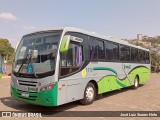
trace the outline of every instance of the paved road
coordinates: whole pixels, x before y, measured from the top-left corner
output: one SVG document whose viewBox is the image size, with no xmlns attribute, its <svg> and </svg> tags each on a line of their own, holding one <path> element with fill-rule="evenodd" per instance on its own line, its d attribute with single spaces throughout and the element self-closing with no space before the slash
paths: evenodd
<svg viewBox="0 0 160 120">
<path fill-rule="evenodd" d="M 32 105 L 18 101 L 15 100 L 10 97 L 10 78 L 4 78 L 0 80 L 0 111 L 13 111 L 11 110 L 18 111 L 22 111 L 29 112 L 34 110 L 47 111 L 96 111 L 148 111 L 160 111 L 160 74 L 152 74 L 151 76 L 151 80 L 147 82 L 147 84 L 141 86 L 136 90 L 134 90 L 130 88 L 119 90 L 104 94 L 101 99 L 100 99 L 96 101 L 92 104 L 87 106 L 83 106 L 76 102 L 71 103 L 57 107 L 44 107 L 40 106 Z M 50 112 L 49 115 L 53 115 Z M 77 118 L 75 119 L 79 119 L 81 118 Z M 103 118 L 104 117 L 100 118 L 103 119 Z M 61 119 L 63 118 L 58 118 Z"/>
</svg>

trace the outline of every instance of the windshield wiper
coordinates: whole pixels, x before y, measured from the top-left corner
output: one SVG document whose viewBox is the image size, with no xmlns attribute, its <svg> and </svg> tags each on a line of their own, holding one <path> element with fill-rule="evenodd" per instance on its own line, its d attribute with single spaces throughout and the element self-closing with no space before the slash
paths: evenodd
<svg viewBox="0 0 160 120">
<path fill-rule="evenodd" d="M 22 63 L 17 73 L 19 74 L 21 69 L 22 68 L 24 64 L 26 59 L 30 59 L 31 59 L 32 55 L 32 53 L 28 53 Z M 37 75 L 35 71 L 35 67 L 34 69 L 34 76 L 37 77 Z M 31 56 L 28 58 L 29 54 Z"/>
<path fill-rule="evenodd" d="M 22 63 L 20 67 L 21 68 L 19 68 L 17 73 L 19 74 L 21 69 L 24 64 L 26 59 L 27 59 L 30 54 L 28 53 Z"/>
</svg>

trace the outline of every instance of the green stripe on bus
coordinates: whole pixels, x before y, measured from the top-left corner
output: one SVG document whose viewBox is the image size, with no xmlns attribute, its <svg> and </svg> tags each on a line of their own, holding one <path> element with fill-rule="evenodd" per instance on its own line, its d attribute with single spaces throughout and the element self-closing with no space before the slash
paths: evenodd
<svg viewBox="0 0 160 120">
<path fill-rule="evenodd" d="M 105 70 L 110 71 L 116 74 L 117 77 L 118 75 L 118 73 L 116 72 L 117 71 L 111 68 L 103 67 L 94 67 L 93 70 Z"/>
<path fill-rule="evenodd" d="M 126 87 L 127 86 L 122 83 L 118 81 L 118 75 L 117 71 L 111 68 L 103 67 L 94 67 L 93 70 L 105 70 L 113 72 L 116 76 L 117 80 L 116 78 L 116 82 L 122 87 Z"/>
<path fill-rule="evenodd" d="M 127 77 L 123 78 L 124 79 L 120 79 L 115 75 L 108 75 L 106 76 L 105 76 L 98 81 L 98 94 L 100 94 L 106 92 L 112 91 L 117 89 L 131 86 L 129 82 Z M 130 78 L 132 81 L 133 83 L 136 76 L 137 75 L 139 76 L 139 80 L 141 80 L 138 82 L 142 83 L 147 82 L 145 81 L 149 80 L 150 76 L 150 71 L 147 67 L 143 66 L 138 66 L 140 67 L 136 67 L 132 69 L 129 73 Z M 107 70 L 111 71 L 115 74 L 118 72 L 115 72 L 115 70 L 111 68 L 110 69 L 105 67 L 96 67 L 95 70 Z"/>
</svg>

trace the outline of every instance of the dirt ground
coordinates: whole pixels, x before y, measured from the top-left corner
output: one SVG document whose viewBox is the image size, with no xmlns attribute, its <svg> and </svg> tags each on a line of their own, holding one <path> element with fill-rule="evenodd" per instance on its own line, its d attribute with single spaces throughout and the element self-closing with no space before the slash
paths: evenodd
<svg viewBox="0 0 160 120">
<path fill-rule="evenodd" d="M 160 74 L 152 74 L 151 76 L 151 80 L 146 83 L 146 84 L 139 87 L 138 89 L 134 90 L 130 88 L 120 90 L 107 93 L 104 94 L 101 99 L 97 100 L 92 104 L 87 106 L 80 105 L 79 102 L 74 102 L 66 104 L 61 106 L 55 107 L 46 107 L 33 105 L 18 101 L 15 100 L 11 98 L 10 93 L 10 77 L 6 77 L 1 79 L 0 82 L 0 111 L 24 111 L 22 112 L 38 111 L 48 112 L 49 110 L 48 116 L 53 116 L 52 112 L 59 111 L 160 111 Z M 68 119 L 70 120 L 73 119 L 78 120 L 83 119 L 81 118 L 75 117 L 77 118 L 70 117 L 66 118 L 67 117 L 60 117 L 55 119 Z M 134 119 L 132 118 L 120 117 L 122 118 L 106 118 L 109 119 L 118 119 L 116 120 L 123 119 Z M 93 118 L 89 117 L 87 118 L 82 118 L 84 119 L 89 120 L 89 119 L 93 120 L 98 118 L 96 117 Z M 145 119 L 154 119 L 159 119 L 157 118 L 142 118 Z M 100 117 L 98 119 L 107 119 L 104 117 Z M 54 119 L 51 117 L 47 117 L 47 118 L 44 119 Z M 39 119 L 43 119 L 45 118 L 33 118 L 39 120 Z M 133 118 L 136 119 L 143 119 L 141 118 Z"/>
</svg>

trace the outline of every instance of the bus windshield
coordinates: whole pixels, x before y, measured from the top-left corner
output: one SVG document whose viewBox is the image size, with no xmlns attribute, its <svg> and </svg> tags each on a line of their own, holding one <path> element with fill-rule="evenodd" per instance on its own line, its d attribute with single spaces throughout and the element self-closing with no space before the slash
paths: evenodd
<svg viewBox="0 0 160 120">
<path fill-rule="evenodd" d="M 13 67 L 13 72 L 16 76 L 31 77 L 37 77 L 49 75 L 53 75 L 55 70 L 56 57 L 57 53 L 58 45 L 60 39 L 60 35 L 62 34 L 48 33 L 42 33 L 44 34 L 40 34 L 23 37 L 18 47 L 16 52 L 15 59 Z"/>
</svg>

